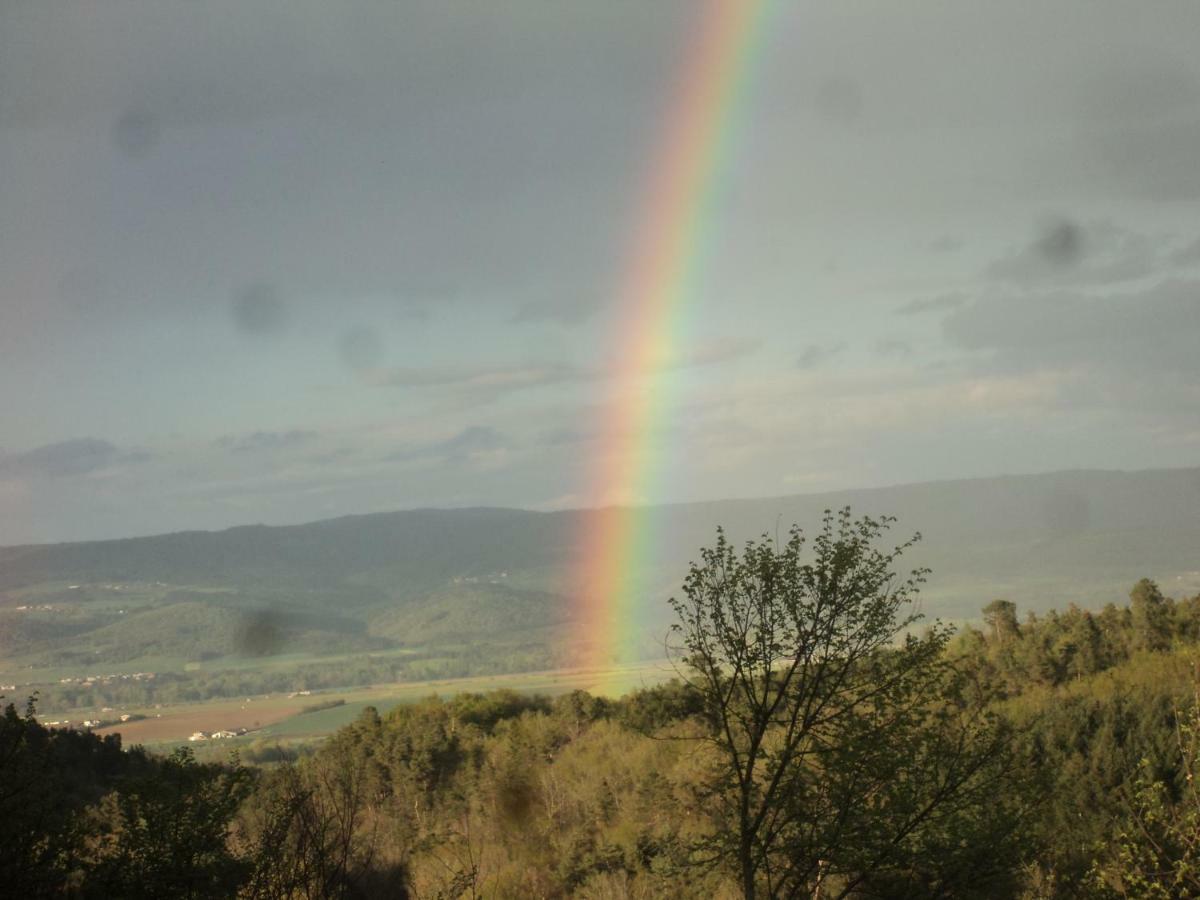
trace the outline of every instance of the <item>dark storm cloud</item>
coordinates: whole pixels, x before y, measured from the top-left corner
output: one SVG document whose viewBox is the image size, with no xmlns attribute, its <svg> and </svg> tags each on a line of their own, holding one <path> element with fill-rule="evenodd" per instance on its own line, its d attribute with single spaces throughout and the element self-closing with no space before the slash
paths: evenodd
<svg viewBox="0 0 1200 900">
<path fill-rule="evenodd" d="M 38 125 L 61 120 L 77 120 L 116 103 L 115 132 L 127 125 L 140 134 L 148 118 L 165 119 L 168 125 L 214 124 L 249 120 L 310 107 L 316 98 L 327 100 L 351 96 L 343 62 L 313 30 L 315 8 L 309 3 L 263 4 L 255 12 L 238 3 L 206 2 L 174 4 L 169 16 L 156 0 L 97 5 L 66 2 L 6 5 L 4 29 L 0 29 L 0 83 L 13 80 L 2 76 L 25 72 L 26 90 L 4 93 L 0 103 L 0 119 L 21 125 Z M 52 36 L 63 52 L 98 64 L 78 66 L 53 65 L 39 53 L 39 47 Z M 211 20 L 216 15 L 239 39 L 223 40 Z M 146 62 L 157 63 L 159 78 L 145 78 Z M 290 47 L 290 52 L 272 51 L 272 33 L 276 47 Z M 220 55 L 213 56 L 214 45 L 220 45 Z M 79 15 L 86 7 L 88 14 L 82 22 Z"/>
<path fill-rule="evenodd" d="M 116 465 L 143 462 L 149 458 L 148 454 L 138 451 L 123 451 L 107 441 L 94 438 L 78 438 L 42 446 L 26 452 L 7 456 L 0 456 L 0 478 L 58 478 L 81 475 Z"/>
<path fill-rule="evenodd" d="M 231 452 L 242 453 L 296 448 L 310 443 L 317 438 L 317 432 L 310 430 L 295 429 L 287 431 L 273 432 L 259 431 L 243 435 L 221 437 L 217 442 L 217 446 Z"/>
<path fill-rule="evenodd" d="M 1035 370 L 1077 367 L 1100 372 L 1156 372 L 1187 376 L 1200 375 L 1200 356 L 1194 350 L 1200 342 L 1200 280 L 1168 280 L 1142 290 L 1119 293 L 1090 294 L 1076 291 L 988 296 L 950 315 L 944 322 L 945 337 L 953 344 L 972 351 L 988 351 L 995 366 L 1011 370 Z"/>
<path fill-rule="evenodd" d="M 319 2 L 161 4 L 151 0 L 88 5 L 88 14 L 72 15 L 73 4 L 0 5 L 0 127 L 20 141 L 51 127 L 79 159 L 32 157 L 24 164 L 36 181 L 62 185 L 64 166 L 89 171 L 87 197 L 61 187 L 39 193 L 37 203 L 51 213 L 45 233 L 103 231 L 101 262 L 119 275 L 120 293 L 104 306 L 109 317 L 135 315 L 120 296 L 146 297 L 158 309 L 208 291 L 216 267 L 235 284 L 231 313 L 238 329 L 255 337 L 273 336 L 304 315 L 305 298 L 387 293 L 426 306 L 455 300 L 496 306 L 521 321 L 584 322 L 607 298 L 592 286 L 610 280 L 623 250 L 624 228 L 635 211 L 629 177 L 655 139 L 681 25 L 690 21 L 686 4 L 666 4 L 651 11 L 630 2 L 567 7 L 531 1 L 506 4 L 361 4 L 344 11 Z M 287 272 L 286 310 L 277 285 L 253 285 L 260 273 Z M 19 253 L 13 242 L 0 242 L 0 269 Z"/>
<path fill-rule="evenodd" d="M 82 22 L 71 16 L 71 6 L 94 8 L 91 2 L 28 3 L 23 10 L 5 9 L 10 40 L 0 40 L 0 74 L 25 73 L 26 91 L 5 93 L 0 109 L 11 123 L 35 124 L 57 119 L 75 119 L 124 95 L 135 97 L 125 108 L 160 110 L 175 123 L 208 125 L 238 122 L 385 97 L 407 102 L 437 86 L 444 93 L 468 90 L 494 102 L 506 101 L 525 89 L 524 79 L 514 76 L 513 65 L 543 76 L 540 91 L 577 91 L 585 98 L 599 75 L 629 84 L 664 64 L 645 50 L 661 44 L 686 9 L 677 3 L 640 18 L 641 32 L 632 43 L 625 32 L 634 3 L 616 2 L 589 8 L 534 2 L 491 4 L 418 3 L 354 4 L 352 14 L 317 0 L 268 0 L 250 6 L 237 0 L 174 3 L 168 15 L 158 0 L 129 0 L 95 9 Z M 125 52 L 101 66 L 64 67 L 43 58 L 37 51 L 52 36 L 63 51 L 89 59 L 100 53 Z M 596 54 L 613 54 L 620 64 L 613 73 L 590 70 Z M 147 61 L 162 67 L 162 78 L 144 78 Z"/>
</svg>

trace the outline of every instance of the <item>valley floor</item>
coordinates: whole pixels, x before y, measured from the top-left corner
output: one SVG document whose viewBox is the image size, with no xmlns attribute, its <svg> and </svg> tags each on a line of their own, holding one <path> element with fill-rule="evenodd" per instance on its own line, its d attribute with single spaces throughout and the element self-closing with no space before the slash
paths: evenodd
<svg viewBox="0 0 1200 900">
<path fill-rule="evenodd" d="M 324 737 L 354 720 L 364 708 L 371 705 L 384 712 L 400 704 L 413 702 L 435 695 L 447 697 L 463 693 L 508 689 L 522 693 L 555 695 L 581 689 L 595 695 L 616 697 L 635 689 L 659 684 L 675 676 L 667 660 L 656 660 L 604 669 L 566 668 L 536 672 L 384 684 L 303 694 L 272 694 L 234 700 L 222 699 L 144 709 L 121 710 L 147 716 L 143 719 L 96 729 L 97 735 L 120 733 L 125 746 L 140 744 L 160 750 L 186 742 L 194 733 L 246 729 L 246 734 L 230 739 L 204 741 L 232 749 L 259 739 L 286 741 Z M 345 701 L 339 705 L 315 710 L 311 708 L 338 700 Z"/>
</svg>

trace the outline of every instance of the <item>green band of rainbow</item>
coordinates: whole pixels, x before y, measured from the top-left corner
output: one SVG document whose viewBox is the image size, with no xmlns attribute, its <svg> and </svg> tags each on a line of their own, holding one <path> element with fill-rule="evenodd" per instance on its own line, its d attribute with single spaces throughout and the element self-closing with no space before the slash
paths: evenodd
<svg viewBox="0 0 1200 900">
<path fill-rule="evenodd" d="M 589 498 L 598 503 L 621 503 L 585 517 L 573 587 L 585 645 L 583 666 L 606 667 L 629 660 L 639 629 L 636 584 L 655 548 L 644 514 L 629 504 L 651 500 L 663 461 L 660 428 L 668 407 L 666 368 L 674 351 L 672 340 L 698 280 L 715 223 L 714 209 L 736 134 L 739 115 L 771 0 L 707 0 L 698 19 L 697 31 L 685 54 L 673 102 L 653 160 L 634 233 L 629 262 L 620 286 L 614 367 L 609 382 L 612 391 L 590 475 Z"/>
</svg>

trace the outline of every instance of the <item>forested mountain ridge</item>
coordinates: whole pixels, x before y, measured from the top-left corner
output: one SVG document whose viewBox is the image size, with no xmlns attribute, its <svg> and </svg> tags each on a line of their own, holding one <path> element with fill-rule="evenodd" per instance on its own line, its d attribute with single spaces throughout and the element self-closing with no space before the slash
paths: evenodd
<svg viewBox="0 0 1200 900">
<path fill-rule="evenodd" d="M 246 525 L 215 532 L 186 532 L 113 540 L 0 548 L 0 590 L 10 590 L 52 580 L 72 578 L 225 582 L 320 585 L 353 583 L 371 586 L 395 573 L 414 589 L 460 575 L 485 575 L 506 569 L 560 572 L 570 563 L 574 540 L 591 511 L 538 512 L 495 508 L 427 509 L 350 516 L 293 526 Z M 1033 566 L 1078 563 L 1109 555 L 1118 537 L 1127 541 L 1117 556 L 1147 565 L 1183 564 L 1178 551 L 1195 548 L 1200 529 L 1200 468 L 1130 472 L 1080 471 L 934 482 L 763 499 L 730 500 L 651 507 L 644 510 L 661 534 L 663 564 L 692 555 L 720 523 L 734 537 L 753 536 L 772 529 L 777 522 L 812 521 L 826 508 L 884 509 L 927 537 L 925 553 L 950 556 L 950 548 L 1008 541 L 1042 547 L 1043 553 L 1029 561 Z M 942 577 L 958 576 L 960 567 L 937 569 Z"/>
<path fill-rule="evenodd" d="M 244 526 L 217 532 L 183 532 L 151 537 L 0 549 L 0 659 L 53 665 L 163 658 L 205 659 L 291 652 L 376 651 L 408 645 L 457 644 L 483 637 L 497 644 L 473 655 L 497 665 L 519 645 L 522 664 L 559 662 L 549 649 L 571 639 L 570 577 L 589 510 L 542 512 L 480 508 L 377 513 L 290 526 Z M 925 536 L 910 556 L 935 572 L 922 594 L 926 612 L 950 619 L 970 618 L 997 596 L 1035 610 L 1072 602 L 1091 604 L 1118 600 L 1139 577 L 1152 576 L 1173 594 L 1200 591 L 1200 468 L 1123 473 L 1085 471 L 951 481 L 843 492 L 651 507 L 643 512 L 655 545 L 642 587 L 646 652 L 659 648 L 668 610 L 665 601 L 678 586 L 678 575 L 721 524 L 735 541 L 772 531 L 781 523 L 818 521 L 822 509 L 849 505 L 862 512 L 885 510 L 899 517 L 900 529 Z M 203 640 L 172 634 L 173 609 Z M 270 640 L 252 639 L 265 616 Z"/>
</svg>

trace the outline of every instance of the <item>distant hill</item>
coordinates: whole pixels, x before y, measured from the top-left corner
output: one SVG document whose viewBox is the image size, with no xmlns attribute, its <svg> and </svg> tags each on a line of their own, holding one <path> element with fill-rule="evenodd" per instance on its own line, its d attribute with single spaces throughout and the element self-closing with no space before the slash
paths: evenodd
<svg viewBox="0 0 1200 900">
<path fill-rule="evenodd" d="M 4 656 L 58 664 L 90 658 L 114 662 L 149 656 L 244 656 L 278 649 L 337 652 L 488 640 L 541 646 L 569 639 L 570 581 L 578 534 L 594 511 L 537 512 L 488 508 L 408 511 L 347 517 L 288 527 L 251 526 L 109 541 L 0 548 L 0 672 Z M 1074 602 L 1091 607 L 1122 598 L 1138 577 L 1156 577 L 1167 594 L 1200 592 L 1200 468 L 1133 472 L 1083 471 L 938 482 L 784 497 L 659 506 L 643 510 L 656 544 L 642 590 L 648 647 L 666 624 L 665 598 L 678 587 L 688 564 L 722 525 L 735 540 L 785 530 L 793 522 L 814 531 L 824 509 L 851 505 L 856 513 L 896 515 L 898 541 L 919 530 L 925 538 L 910 559 L 935 570 L 922 600 L 927 613 L 953 619 L 973 616 L 989 600 L 1004 596 L 1031 610 Z M 262 615 L 270 614 L 270 641 L 259 642 L 255 630 Z"/>
</svg>

